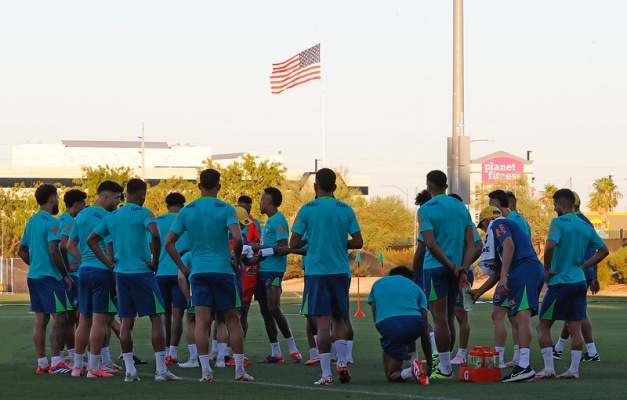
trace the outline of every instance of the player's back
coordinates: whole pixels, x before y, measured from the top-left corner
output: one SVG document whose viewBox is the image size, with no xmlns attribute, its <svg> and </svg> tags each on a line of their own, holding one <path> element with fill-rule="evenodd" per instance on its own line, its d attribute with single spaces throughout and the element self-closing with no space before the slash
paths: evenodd
<svg viewBox="0 0 627 400">
<path fill-rule="evenodd" d="M 29 278 L 35 278 L 52 277 L 61 281 L 61 275 L 54 263 L 49 253 L 48 247 L 48 243 L 53 240 L 60 240 L 59 235 L 59 227 L 58 220 L 49 213 L 43 210 L 40 210 L 28 220 L 24 231 L 24 235 L 20 243 L 28 247 L 29 255 L 29 270 L 27 276 Z"/>
<path fill-rule="evenodd" d="M 115 272 L 128 273 L 138 273 L 153 272 L 144 261 L 151 261 L 151 253 L 148 241 L 146 239 L 146 231 L 149 224 L 155 221 L 155 216 L 150 210 L 141 206 L 131 203 L 128 203 L 112 212 L 104 222 L 108 229 L 113 245 L 115 257 L 118 261 L 115 268 Z"/>
<path fill-rule="evenodd" d="M 597 236 L 598 236 L 592 227 L 587 224 L 573 213 L 569 213 L 553 219 L 550 226 L 548 240 L 554 240 L 557 244 L 554 251 L 551 265 L 553 270 L 560 273 L 551 278 L 551 283 L 571 283 L 585 281 L 584 273 L 581 267 L 586 251 Z M 598 244 L 600 239 L 596 239 Z"/>
<path fill-rule="evenodd" d="M 78 248 L 81 253 L 82 261 L 80 266 L 86 266 L 95 267 L 103 269 L 108 269 L 95 255 L 91 249 L 87 244 L 87 240 L 92 232 L 109 214 L 109 212 L 103 208 L 95 205 L 92 205 L 85 208 L 77 215 L 75 223 L 71 233 L 70 232 L 70 237 L 77 242 Z M 105 251 L 105 241 L 103 240 L 99 242 L 103 252 Z"/>
</svg>

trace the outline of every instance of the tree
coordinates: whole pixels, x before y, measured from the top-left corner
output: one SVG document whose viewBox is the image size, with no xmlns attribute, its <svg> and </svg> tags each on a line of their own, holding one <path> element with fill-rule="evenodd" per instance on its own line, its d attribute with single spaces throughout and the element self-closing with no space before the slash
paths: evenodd
<svg viewBox="0 0 627 400">
<path fill-rule="evenodd" d="M 34 195 L 35 189 L 42 183 L 37 183 L 31 188 L 26 188 L 23 182 L 8 188 L 2 188 L 0 191 L 0 212 L 2 228 L 2 244 L 5 257 L 16 257 L 20 241 L 23 234 L 26 223 L 31 216 L 36 213 L 39 208 Z"/>
<path fill-rule="evenodd" d="M 539 200 L 545 210 L 550 210 L 552 211 L 554 207 L 553 202 L 553 195 L 557 192 L 558 188 L 553 184 L 550 183 L 545 185 L 544 190 L 540 192 L 540 196 Z"/>
<path fill-rule="evenodd" d="M 98 197 L 97 190 L 98 186 L 105 180 L 111 180 L 125 187 L 129 180 L 137 177 L 132 175 L 132 168 L 126 166 L 118 167 L 110 167 L 108 164 L 103 167 L 96 167 L 82 166 L 83 178 L 79 179 L 74 179 L 73 182 L 77 188 L 86 192 L 87 194 L 87 204 L 93 204 Z"/>
<path fill-rule="evenodd" d="M 587 205 L 589 209 L 597 211 L 601 217 L 603 222 L 607 223 L 607 216 L 608 212 L 612 212 L 619 202 L 617 201 L 624 196 L 617 190 L 617 186 L 615 185 L 611 176 L 595 180 L 593 185 L 595 191 L 591 193 L 590 200 Z"/>
<path fill-rule="evenodd" d="M 200 196 L 200 191 L 198 188 L 196 183 L 188 181 L 180 177 L 172 177 L 161 181 L 157 185 L 149 187 L 146 199 L 144 206 L 152 211 L 157 215 L 161 215 L 167 213 L 167 208 L 165 203 L 165 199 L 168 194 L 175 192 L 181 193 L 186 198 L 187 204 Z"/>
</svg>

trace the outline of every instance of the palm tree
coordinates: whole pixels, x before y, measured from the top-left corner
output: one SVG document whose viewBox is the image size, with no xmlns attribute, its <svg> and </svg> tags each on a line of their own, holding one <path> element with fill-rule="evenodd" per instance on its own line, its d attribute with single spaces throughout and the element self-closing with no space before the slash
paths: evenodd
<svg viewBox="0 0 627 400">
<path fill-rule="evenodd" d="M 595 191 L 591 193 L 590 200 L 587 205 L 590 210 L 596 210 L 600 215 L 604 224 L 606 223 L 608 212 L 612 212 L 619 202 L 617 201 L 624 196 L 617 190 L 617 186 L 615 185 L 611 176 L 595 180 L 594 184 L 593 184 Z"/>
<path fill-rule="evenodd" d="M 540 192 L 540 197 L 539 199 L 541 203 L 545 210 L 549 210 L 552 211 L 553 207 L 553 195 L 557 192 L 558 188 L 554 184 L 550 183 L 545 185 L 544 190 Z"/>
</svg>

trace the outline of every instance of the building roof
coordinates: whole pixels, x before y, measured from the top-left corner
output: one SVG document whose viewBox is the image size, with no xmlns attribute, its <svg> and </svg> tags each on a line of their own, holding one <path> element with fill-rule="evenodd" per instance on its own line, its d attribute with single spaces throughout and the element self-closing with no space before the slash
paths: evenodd
<svg viewBox="0 0 627 400">
<path fill-rule="evenodd" d="M 62 140 L 61 143 L 67 147 L 97 148 L 134 148 L 141 149 L 142 145 L 142 141 L 108 141 L 74 140 Z M 170 148 L 167 142 L 160 142 L 148 141 L 144 143 L 144 148 L 155 148 L 166 149 Z"/>
<path fill-rule="evenodd" d="M 512 158 L 523 163 L 524 164 L 530 164 L 533 162 L 532 161 L 525 159 L 504 151 L 497 151 L 481 157 L 471 160 L 471 163 L 476 164 L 480 163 L 489 159 L 491 159 L 497 157 L 505 157 Z"/>
</svg>

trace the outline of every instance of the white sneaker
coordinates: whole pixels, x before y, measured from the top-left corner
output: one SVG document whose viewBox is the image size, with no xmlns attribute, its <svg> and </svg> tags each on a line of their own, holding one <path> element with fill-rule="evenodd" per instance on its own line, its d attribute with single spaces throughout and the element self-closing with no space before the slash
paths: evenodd
<svg viewBox="0 0 627 400">
<path fill-rule="evenodd" d="M 199 362 L 196 360 L 190 360 L 184 363 L 180 363 L 177 365 L 181 368 L 198 368 L 199 366 Z"/>
<path fill-rule="evenodd" d="M 155 375 L 155 381 L 176 381 L 183 380 L 166 369 L 164 373 L 161 374 L 157 373 Z"/>
<path fill-rule="evenodd" d="M 451 360 L 451 364 L 454 365 L 462 365 L 467 363 L 467 360 L 464 358 L 458 355 L 457 355 Z"/>
<path fill-rule="evenodd" d="M 224 358 L 222 357 L 216 360 L 214 367 L 219 368 L 225 368 L 226 364 Z"/>
<path fill-rule="evenodd" d="M 217 359 L 218 355 L 218 353 L 213 351 L 209 353 L 209 360 L 211 361 L 215 361 Z"/>
<path fill-rule="evenodd" d="M 137 372 L 133 373 L 135 374 L 130 373 L 126 373 L 124 381 L 127 382 L 133 382 L 140 381 L 140 379 L 137 374 Z"/>
<path fill-rule="evenodd" d="M 102 367 L 103 371 L 110 373 L 115 373 L 120 371 L 124 369 L 123 368 L 116 364 L 112 362 L 109 364 L 105 364 L 103 363 L 101 367 Z"/>
<path fill-rule="evenodd" d="M 235 381 L 251 382 L 254 381 L 254 377 L 253 377 L 246 373 L 246 371 L 236 371 L 235 374 Z"/>
</svg>

